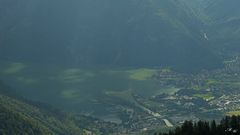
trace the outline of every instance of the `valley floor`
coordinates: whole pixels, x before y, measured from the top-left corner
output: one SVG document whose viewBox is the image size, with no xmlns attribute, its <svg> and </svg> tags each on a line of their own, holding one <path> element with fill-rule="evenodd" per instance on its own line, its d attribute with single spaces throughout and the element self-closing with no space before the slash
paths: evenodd
<svg viewBox="0 0 240 135">
<path fill-rule="evenodd" d="M 166 130 L 182 124 L 186 120 L 196 121 L 201 120 L 221 119 L 225 115 L 235 115 L 240 114 L 240 96 L 239 92 L 240 86 L 240 59 L 237 57 L 225 62 L 225 68 L 209 71 L 203 71 L 198 73 L 192 74 L 179 73 L 167 68 L 148 69 L 144 68 L 140 69 L 125 69 L 103 70 L 87 70 L 75 68 L 63 68 L 49 67 L 38 69 L 37 66 L 14 62 L 14 63 L 9 62 L 0 67 L 2 79 L 14 88 L 18 88 L 19 92 L 25 97 L 32 97 L 29 99 L 38 101 L 45 102 L 69 112 L 74 112 L 78 114 L 99 118 L 107 123 L 93 124 L 91 129 L 85 131 L 94 132 L 99 130 L 99 128 L 106 129 L 111 127 L 111 131 L 124 134 L 137 134 L 140 132 L 152 132 L 157 129 Z"/>
</svg>

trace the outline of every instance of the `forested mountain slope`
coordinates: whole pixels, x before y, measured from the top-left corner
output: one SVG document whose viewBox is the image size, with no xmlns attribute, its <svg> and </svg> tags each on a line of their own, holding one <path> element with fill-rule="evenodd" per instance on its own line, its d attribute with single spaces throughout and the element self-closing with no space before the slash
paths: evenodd
<svg viewBox="0 0 240 135">
<path fill-rule="evenodd" d="M 79 114 L 75 113 L 63 112 L 63 111 L 52 106 L 44 103 L 29 100 L 25 99 L 19 95 L 18 95 L 13 91 L 7 85 L 0 81 L 0 134 L 3 135 L 16 135 L 14 134 L 21 135 L 85 135 L 86 133 L 90 133 L 96 135 L 106 135 L 115 132 L 119 132 L 114 128 L 116 128 L 116 124 L 101 121 L 101 120 Z M 11 93 L 15 93 L 14 95 Z"/>
<path fill-rule="evenodd" d="M 11 97 L 7 96 L 10 90 L 6 85 L 1 82 L 0 85 L 0 134 L 5 135 L 15 134 L 24 135 L 29 134 L 44 135 L 48 134 L 49 135 L 65 135 L 69 134 L 76 135 L 83 133 L 82 132 L 79 127 L 64 114 L 65 113 L 57 112 L 53 113 L 52 109 L 49 106 L 48 109 L 40 106 L 40 104 L 35 104 L 34 106 L 34 102 L 26 101 L 20 97 L 19 96 L 15 98 L 11 96 Z"/>
<path fill-rule="evenodd" d="M 240 8 L 239 10 L 238 6 L 240 3 L 238 0 L 198 0 L 194 1 L 184 0 L 180 0 L 186 5 L 191 8 L 195 15 L 203 22 L 204 26 L 204 31 L 207 35 L 209 39 L 209 44 L 219 53 L 223 53 L 220 55 L 225 55 L 227 56 L 232 55 L 239 52 L 240 47 L 239 44 L 240 40 L 239 39 L 240 26 L 239 28 L 240 20 Z"/>
<path fill-rule="evenodd" d="M 50 1 L 45 0 L 41 1 L 35 1 L 23 0 L 25 1 L 13 0 L 9 1 L 3 0 L 0 7 L 1 13 L 1 40 L 0 58 L 4 60 L 35 62 L 36 61 L 46 63 L 51 62 L 78 65 L 85 67 L 145 67 L 170 66 L 182 71 L 194 71 L 204 69 L 210 69 L 218 67 L 221 63 L 220 59 L 213 52 L 208 45 L 209 44 L 204 37 L 203 27 L 203 23 L 192 10 L 189 6 L 184 5 L 182 1 L 178 0 L 125 0 L 117 1 L 107 0 L 97 1 L 93 0 Z"/>
</svg>

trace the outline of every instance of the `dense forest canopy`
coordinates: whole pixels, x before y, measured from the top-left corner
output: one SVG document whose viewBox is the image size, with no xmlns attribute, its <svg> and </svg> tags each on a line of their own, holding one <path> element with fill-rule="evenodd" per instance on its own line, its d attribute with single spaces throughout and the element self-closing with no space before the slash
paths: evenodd
<svg viewBox="0 0 240 135">
<path fill-rule="evenodd" d="M 219 124 L 215 121 L 214 120 L 210 122 L 204 121 L 193 122 L 191 121 L 185 121 L 182 126 L 178 127 L 173 131 L 171 131 L 168 133 L 155 133 L 155 135 L 239 135 L 240 125 L 240 117 L 238 116 L 233 116 L 231 117 L 227 116 L 221 120 Z"/>
</svg>

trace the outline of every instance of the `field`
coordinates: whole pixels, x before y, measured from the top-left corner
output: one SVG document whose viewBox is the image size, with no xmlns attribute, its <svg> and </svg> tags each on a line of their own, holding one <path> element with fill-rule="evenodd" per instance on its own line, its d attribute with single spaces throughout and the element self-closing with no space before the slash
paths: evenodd
<svg viewBox="0 0 240 135">
<path fill-rule="evenodd" d="M 238 111 L 233 111 L 227 112 L 227 115 L 230 116 L 235 116 L 233 115 L 238 116 L 240 115 L 240 110 L 236 110 Z"/>
</svg>

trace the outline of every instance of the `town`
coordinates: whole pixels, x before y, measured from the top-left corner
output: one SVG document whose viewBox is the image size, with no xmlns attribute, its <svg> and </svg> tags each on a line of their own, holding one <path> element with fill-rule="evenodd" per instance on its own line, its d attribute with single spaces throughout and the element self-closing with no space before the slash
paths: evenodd
<svg viewBox="0 0 240 135">
<path fill-rule="evenodd" d="M 123 105 L 116 104 L 116 108 L 112 108 L 113 112 L 117 112 L 121 119 L 121 123 L 116 124 L 114 130 L 123 134 L 135 134 L 141 132 L 153 132 L 157 129 L 166 130 L 180 125 L 187 120 L 195 121 L 202 120 L 213 120 L 211 119 L 219 120 L 226 115 L 233 115 L 240 114 L 240 94 L 237 93 L 240 88 L 240 78 L 238 75 L 240 72 L 240 60 L 238 56 L 233 59 L 225 62 L 224 68 L 213 71 L 203 71 L 197 74 L 185 74 L 172 71 L 168 69 L 164 69 L 153 75 L 151 78 L 157 80 L 162 87 L 173 87 L 177 89 L 177 92 L 171 93 L 164 93 L 147 98 L 135 93 L 131 93 L 132 101 L 128 104 L 121 104 Z"/>
</svg>

